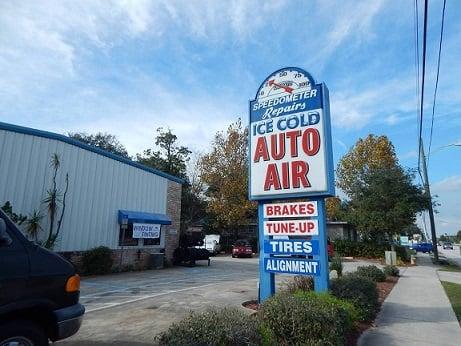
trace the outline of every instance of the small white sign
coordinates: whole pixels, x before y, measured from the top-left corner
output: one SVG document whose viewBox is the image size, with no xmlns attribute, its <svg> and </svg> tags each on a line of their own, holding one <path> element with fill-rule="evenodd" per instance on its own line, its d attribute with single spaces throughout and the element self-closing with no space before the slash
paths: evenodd
<svg viewBox="0 0 461 346">
<path fill-rule="evenodd" d="M 318 216 L 317 203 L 316 201 L 307 201 L 305 202 L 283 203 L 276 203 L 264 204 L 264 218 L 274 218 L 297 217 L 305 217 Z"/>
<path fill-rule="evenodd" d="M 134 223 L 133 223 L 133 238 L 158 238 L 160 237 L 160 233 L 161 225 L 159 224 Z"/>
<path fill-rule="evenodd" d="M 306 220 L 302 219 L 298 220 L 294 220 L 272 221 L 264 221 L 264 234 L 270 236 L 279 236 L 283 235 L 288 236 L 290 235 L 295 236 L 299 235 L 306 236 L 318 235 L 318 220 Z"/>
</svg>

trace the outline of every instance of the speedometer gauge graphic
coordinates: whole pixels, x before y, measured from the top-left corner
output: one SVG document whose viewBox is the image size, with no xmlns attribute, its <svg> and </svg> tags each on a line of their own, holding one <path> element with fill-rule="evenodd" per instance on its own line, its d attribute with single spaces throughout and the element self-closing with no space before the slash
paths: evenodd
<svg viewBox="0 0 461 346">
<path fill-rule="evenodd" d="M 296 69 L 291 69 L 287 68 L 273 74 L 267 79 L 259 90 L 256 98 L 259 102 L 263 100 L 281 96 L 283 95 L 307 91 L 311 89 L 311 82 L 309 76 Z"/>
</svg>

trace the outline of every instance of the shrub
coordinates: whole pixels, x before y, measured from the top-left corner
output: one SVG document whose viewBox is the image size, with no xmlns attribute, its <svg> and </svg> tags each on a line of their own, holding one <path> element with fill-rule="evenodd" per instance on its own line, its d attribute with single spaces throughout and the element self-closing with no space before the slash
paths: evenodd
<svg viewBox="0 0 461 346">
<path fill-rule="evenodd" d="M 308 292 L 303 292 L 299 291 L 294 295 L 301 298 L 309 296 L 315 296 L 314 298 L 318 299 L 324 303 L 333 306 L 339 307 L 347 312 L 348 323 L 351 324 L 355 322 L 360 320 L 360 312 L 354 304 L 346 300 L 341 299 L 332 295 L 328 293 L 317 293 L 312 291 Z"/>
<path fill-rule="evenodd" d="M 404 262 L 410 262 L 410 258 L 413 251 L 407 247 L 403 246 L 395 246 L 395 250 L 396 252 L 397 258 L 403 261 Z"/>
<path fill-rule="evenodd" d="M 383 271 L 376 266 L 374 265 L 369 265 L 367 266 L 359 266 L 356 271 L 357 275 L 368 278 L 373 281 L 376 282 L 383 282 L 386 280 L 386 276 Z"/>
<path fill-rule="evenodd" d="M 365 321 L 371 320 L 375 313 L 378 306 L 378 293 L 376 283 L 365 277 L 361 277 L 355 273 L 343 275 L 343 277 L 331 280 L 330 290 L 333 295 L 337 297 L 348 301 L 354 304 L 355 307 L 359 310 L 360 320 Z"/>
<path fill-rule="evenodd" d="M 385 251 L 390 250 L 390 244 L 385 243 L 365 242 L 337 239 L 334 243 L 335 251 L 343 256 L 359 257 L 370 258 L 383 258 Z M 394 247 L 398 258 L 405 262 L 410 262 L 410 256 L 409 249 L 403 246 L 395 245 Z"/>
<path fill-rule="evenodd" d="M 338 277 L 342 276 L 343 269 L 343 265 L 342 260 L 340 256 L 336 254 L 331 260 L 330 265 L 330 270 L 336 270 Z"/>
<path fill-rule="evenodd" d="M 235 308 L 224 308 L 222 309 L 210 309 L 201 313 L 192 313 L 181 321 L 172 325 L 167 331 L 161 334 L 156 338 L 155 343 L 159 345 L 172 345 L 176 346 L 197 345 L 258 345 L 262 344 L 262 339 L 258 330 L 257 320 L 250 316 Z"/>
<path fill-rule="evenodd" d="M 386 274 L 384 275 L 398 277 L 399 275 L 399 271 L 398 267 L 397 267 L 393 265 L 387 265 L 383 268 L 383 272 Z"/>
<path fill-rule="evenodd" d="M 351 313 L 353 309 L 350 305 L 327 295 L 328 294 L 320 295 L 313 292 L 302 292 L 300 291 L 294 294 L 279 293 L 265 301 L 262 305 L 259 312 L 259 316 L 264 327 L 270 330 L 272 339 L 270 344 L 285 345 L 340 345 L 345 343 L 345 339 L 350 331 L 352 326 L 353 317 Z"/>
<path fill-rule="evenodd" d="M 298 291 L 310 291 L 314 290 L 314 282 L 313 277 L 309 276 L 295 276 L 292 280 L 286 281 L 283 285 L 283 289 L 289 293 L 294 293 Z"/>
<path fill-rule="evenodd" d="M 108 247 L 100 246 L 85 252 L 82 257 L 82 270 L 84 274 L 105 274 L 111 272 L 112 264 L 113 266 L 112 251 Z"/>
</svg>

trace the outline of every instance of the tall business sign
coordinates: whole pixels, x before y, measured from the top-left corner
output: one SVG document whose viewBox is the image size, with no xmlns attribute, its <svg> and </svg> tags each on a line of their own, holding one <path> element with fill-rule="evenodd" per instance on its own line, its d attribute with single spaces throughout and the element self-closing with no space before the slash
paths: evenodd
<svg viewBox="0 0 461 346">
<path fill-rule="evenodd" d="M 250 199 L 259 201 L 258 207 L 260 250 L 260 299 L 264 300 L 275 292 L 274 273 L 314 276 L 316 291 L 324 291 L 328 289 L 328 265 L 327 242 L 324 197 L 335 195 L 334 184 L 328 90 L 324 83 L 316 84 L 311 75 L 302 69 L 290 67 L 276 71 L 265 80 L 258 90 L 255 100 L 250 101 L 249 150 L 250 171 L 249 194 Z"/>
</svg>

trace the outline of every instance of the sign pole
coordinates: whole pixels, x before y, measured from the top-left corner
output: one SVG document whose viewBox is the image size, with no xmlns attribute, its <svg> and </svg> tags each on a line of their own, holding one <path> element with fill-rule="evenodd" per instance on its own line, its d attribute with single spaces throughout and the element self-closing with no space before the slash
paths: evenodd
<svg viewBox="0 0 461 346">
<path fill-rule="evenodd" d="M 320 275 L 314 277 L 314 281 L 315 291 L 320 292 L 327 292 L 329 288 L 329 269 L 328 264 L 327 237 L 326 221 L 325 204 L 325 198 L 316 198 L 318 211 L 318 218 L 319 236 L 318 234 L 319 248 L 321 249 L 319 259 L 321 264 L 320 269 Z"/>
<path fill-rule="evenodd" d="M 259 289 L 259 302 L 262 302 L 274 294 L 275 294 L 275 274 L 267 272 L 265 269 L 264 264 L 265 263 L 264 258 L 269 257 L 269 254 L 266 254 L 264 250 L 264 241 L 265 237 L 264 232 L 264 201 L 258 201 L 258 216 L 259 238 L 259 257 L 260 255 L 259 263 L 260 278 Z"/>
</svg>

